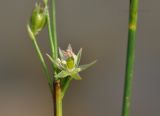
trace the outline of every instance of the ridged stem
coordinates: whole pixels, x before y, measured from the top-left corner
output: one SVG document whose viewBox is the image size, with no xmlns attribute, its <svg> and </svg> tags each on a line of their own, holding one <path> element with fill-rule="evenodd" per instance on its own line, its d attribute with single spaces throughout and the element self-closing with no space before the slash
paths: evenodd
<svg viewBox="0 0 160 116">
<path fill-rule="evenodd" d="M 133 77 L 134 69 L 135 55 L 136 39 L 137 24 L 138 10 L 138 0 L 130 0 L 130 5 L 129 20 L 128 37 L 128 44 L 127 51 L 126 66 L 125 77 L 124 90 L 123 101 L 122 116 L 129 116 L 130 114 L 131 98 L 132 89 Z"/>
</svg>

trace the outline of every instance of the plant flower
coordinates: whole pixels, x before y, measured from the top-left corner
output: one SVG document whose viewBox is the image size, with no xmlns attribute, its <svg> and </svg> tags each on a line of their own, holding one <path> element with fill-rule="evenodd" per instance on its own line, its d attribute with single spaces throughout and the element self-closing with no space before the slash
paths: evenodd
<svg viewBox="0 0 160 116">
<path fill-rule="evenodd" d="M 47 54 L 47 55 L 53 64 L 57 66 L 60 71 L 59 73 L 55 75 L 56 80 L 57 79 L 64 78 L 70 76 L 70 77 L 75 79 L 77 80 L 81 80 L 81 76 L 80 78 L 79 72 L 80 72 L 88 68 L 97 62 L 95 61 L 94 61 L 88 64 L 82 65 L 79 66 L 80 61 L 82 52 L 82 49 L 79 50 L 77 54 L 74 53 L 70 44 L 69 43 L 67 50 L 61 50 L 59 47 L 59 54 L 60 58 L 54 59 L 52 57 Z"/>
</svg>

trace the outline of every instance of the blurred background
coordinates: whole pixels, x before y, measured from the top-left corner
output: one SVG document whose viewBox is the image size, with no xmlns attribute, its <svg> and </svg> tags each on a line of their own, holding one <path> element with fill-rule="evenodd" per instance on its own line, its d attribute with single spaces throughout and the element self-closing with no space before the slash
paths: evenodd
<svg viewBox="0 0 160 116">
<path fill-rule="evenodd" d="M 70 42 L 76 52 L 81 46 L 83 49 L 82 64 L 98 59 L 98 63 L 93 67 L 81 73 L 83 80 L 81 81 L 73 81 L 65 97 L 63 106 L 64 110 L 64 116 L 120 116 L 122 103 L 124 77 L 125 61 L 127 38 L 128 12 L 129 0 L 57 0 L 57 22 L 58 40 L 59 46 L 64 50 Z M 40 63 L 36 55 L 26 29 L 26 25 L 27 23 L 36 0 L 1 0 L 0 5 L 0 116 L 53 116 L 52 98 L 48 87 L 46 78 L 44 77 Z M 160 83 L 160 44 L 159 34 L 160 22 L 159 8 L 160 1 L 156 0 L 140 0 L 139 16 L 138 27 L 136 53 L 135 74 L 133 88 L 133 94 L 131 116 L 160 116 L 160 92 L 159 90 L 160 86 L 159 81 Z M 45 29 L 39 36 L 38 40 L 44 54 L 49 52 L 48 34 Z M 49 60 L 45 57 L 47 61 L 49 65 Z"/>
</svg>

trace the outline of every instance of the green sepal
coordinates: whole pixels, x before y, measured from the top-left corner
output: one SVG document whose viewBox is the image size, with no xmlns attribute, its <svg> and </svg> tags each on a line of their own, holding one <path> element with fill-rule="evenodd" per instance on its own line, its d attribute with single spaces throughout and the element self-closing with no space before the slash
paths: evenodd
<svg viewBox="0 0 160 116">
<path fill-rule="evenodd" d="M 58 63 L 58 61 L 53 59 L 49 54 L 46 54 L 50 60 L 56 67 L 60 69 L 64 69 L 64 67 Z"/>
<path fill-rule="evenodd" d="M 80 68 L 76 68 L 70 73 L 73 74 L 78 73 L 82 70 Z"/>
<path fill-rule="evenodd" d="M 62 51 L 59 47 L 59 54 L 60 58 L 64 60 L 64 56 Z"/>
<path fill-rule="evenodd" d="M 62 70 L 61 72 L 55 75 L 56 80 L 57 79 L 62 78 L 64 78 L 70 75 L 70 73 L 66 71 Z"/>
<path fill-rule="evenodd" d="M 76 80 L 82 80 L 82 79 L 78 73 L 74 74 L 73 74 L 70 76 Z"/>
<path fill-rule="evenodd" d="M 92 62 L 91 63 L 79 66 L 80 70 L 81 71 L 85 70 L 92 66 L 93 65 L 98 61 L 96 60 Z"/>
<path fill-rule="evenodd" d="M 73 51 L 71 45 L 72 44 L 69 44 L 67 50 Z"/>
<path fill-rule="evenodd" d="M 77 59 L 76 63 L 76 66 L 78 66 L 80 62 L 82 53 L 82 47 L 78 52 L 77 57 L 76 61 Z"/>
</svg>

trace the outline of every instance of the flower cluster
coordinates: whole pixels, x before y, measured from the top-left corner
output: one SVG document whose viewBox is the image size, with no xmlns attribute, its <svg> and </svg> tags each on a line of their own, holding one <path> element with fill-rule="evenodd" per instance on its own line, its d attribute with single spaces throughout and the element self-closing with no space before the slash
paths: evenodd
<svg viewBox="0 0 160 116">
<path fill-rule="evenodd" d="M 80 49 L 78 53 L 77 52 L 77 56 L 73 51 L 71 46 L 70 43 L 67 49 L 67 50 L 64 51 L 64 50 L 59 49 L 59 54 L 60 58 L 54 59 L 50 56 L 47 53 L 47 55 L 52 62 L 60 71 L 59 73 L 55 75 L 56 80 L 57 79 L 64 78 L 70 76 L 72 78 L 77 80 L 81 80 L 81 78 L 79 74 L 79 72 L 80 72 L 88 68 L 97 62 L 95 61 L 94 61 L 91 63 L 84 65 L 79 66 L 80 61 L 82 52 L 82 49 Z"/>
</svg>

